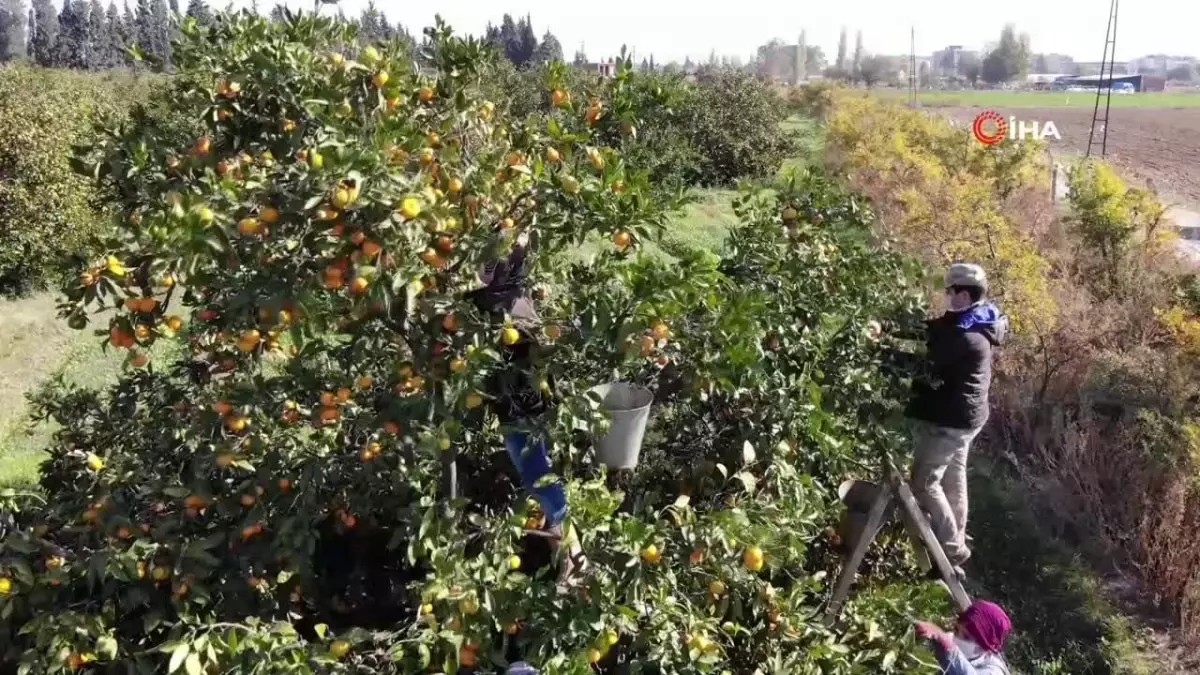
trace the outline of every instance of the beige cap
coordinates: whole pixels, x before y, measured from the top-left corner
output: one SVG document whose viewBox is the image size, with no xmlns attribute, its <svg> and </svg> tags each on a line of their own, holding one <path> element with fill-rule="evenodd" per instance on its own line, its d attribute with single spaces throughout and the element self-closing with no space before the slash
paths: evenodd
<svg viewBox="0 0 1200 675">
<path fill-rule="evenodd" d="M 950 266 L 945 275 L 945 287 L 957 286 L 970 287 L 977 287 L 987 290 L 987 281 L 986 274 L 982 267 L 975 264 L 959 263 Z"/>
</svg>

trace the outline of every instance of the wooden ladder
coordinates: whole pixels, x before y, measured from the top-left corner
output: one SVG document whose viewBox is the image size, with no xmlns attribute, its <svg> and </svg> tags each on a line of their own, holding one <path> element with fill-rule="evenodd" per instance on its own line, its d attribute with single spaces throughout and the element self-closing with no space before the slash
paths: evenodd
<svg viewBox="0 0 1200 675">
<path fill-rule="evenodd" d="M 971 600 L 933 531 L 929 521 L 918 503 L 908 482 L 890 462 L 886 470 L 886 479 L 871 505 L 864 528 L 845 562 L 826 608 L 826 617 L 831 623 L 839 616 L 867 551 L 890 513 L 892 507 L 898 504 L 909 531 L 918 533 L 922 543 L 932 559 L 960 611 L 964 611 L 971 605 Z"/>
</svg>

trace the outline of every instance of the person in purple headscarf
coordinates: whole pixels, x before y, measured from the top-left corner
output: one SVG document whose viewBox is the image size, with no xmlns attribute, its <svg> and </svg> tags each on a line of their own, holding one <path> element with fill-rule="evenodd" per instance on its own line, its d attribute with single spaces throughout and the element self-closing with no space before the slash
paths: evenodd
<svg viewBox="0 0 1200 675">
<path fill-rule="evenodd" d="M 1010 619 L 998 605 L 987 601 L 976 601 L 958 617 L 957 626 L 953 633 L 946 632 L 934 624 L 926 622 L 917 622 L 915 627 L 918 638 L 928 641 L 945 675 L 1010 675 L 1010 670 L 1002 655 L 1004 642 L 1012 628 Z"/>
</svg>

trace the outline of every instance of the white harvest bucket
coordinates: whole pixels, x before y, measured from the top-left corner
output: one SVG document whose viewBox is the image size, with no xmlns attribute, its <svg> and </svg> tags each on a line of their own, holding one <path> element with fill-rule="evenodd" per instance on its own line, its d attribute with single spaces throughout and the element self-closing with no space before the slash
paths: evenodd
<svg viewBox="0 0 1200 675">
<path fill-rule="evenodd" d="M 611 413 L 611 425 L 607 433 L 595 440 L 597 459 L 608 467 L 616 469 L 631 469 L 637 466 L 644 434 L 653 400 L 653 394 L 645 388 L 624 382 L 618 382 L 597 386 L 590 389 L 601 397 L 603 408 Z"/>
</svg>

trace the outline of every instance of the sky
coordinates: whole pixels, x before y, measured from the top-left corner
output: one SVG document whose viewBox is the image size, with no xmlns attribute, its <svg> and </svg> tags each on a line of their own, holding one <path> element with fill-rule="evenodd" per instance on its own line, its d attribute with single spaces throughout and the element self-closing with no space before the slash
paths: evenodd
<svg viewBox="0 0 1200 675">
<path fill-rule="evenodd" d="M 867 52 L 898 56 L 909 52 L 910 28 L 915 27 L 917 55 L 926 55 L 953 44 L 976 50 L 997 39 L 1004 23 L 1014 23 L 1019 32 L 1028 32 L 1034 52 L 1064 53 L 1079 61 L 1100 61 L 1103 52 L 1109 0 L 994 0 L 990 3 L 955 0 L 831 0 L 820 2 L 785 0 L 741 0 L 737 2 L 707 2 L 703 0 L 605 0 L 586 2 L 567 0 L 435 0 L 431 2 L 376 0 L 376 5 L 393 21 L 399 21 L 416 34 L 439 13 L 457 31 L 480 35 L 489 20 L 498 25 L 505 12 L 521 17 L 528 13 L 539 36 L 548 28 L 558 37 L 569 60 L 582 43 L 591 60 L 617 55 L 623 43 L 629 45 L 639 59 L 653 53 L 657 62 L 707 59 L 711 52 L 750 60 L 758 46 L 776 37 L 794 45 L 802 28 L 806 30 L 808 42 L 822 47 L 828 57 L 835 55 L 840 29 L 846 26 L 852 53 L 856 31 L 861 29 Z M 1200 23 L 1200 3 L 1195 0 L 1141 0 L 1123 3 L 1118 23 L 1116 60 L 1126 60 L 1154 53 L 1200 56 L 1196 36 Z M 346 14 L 357 14 L 368 0 L 340 0 Z M 289 7 L 312 9 L 311 1 L 288 0 Z M 272 0 L 259 0 L 260 9 L 273 6 Z M 210 5 L 223 6 L 224 2 L 209 0 Z"/>
</svg>

